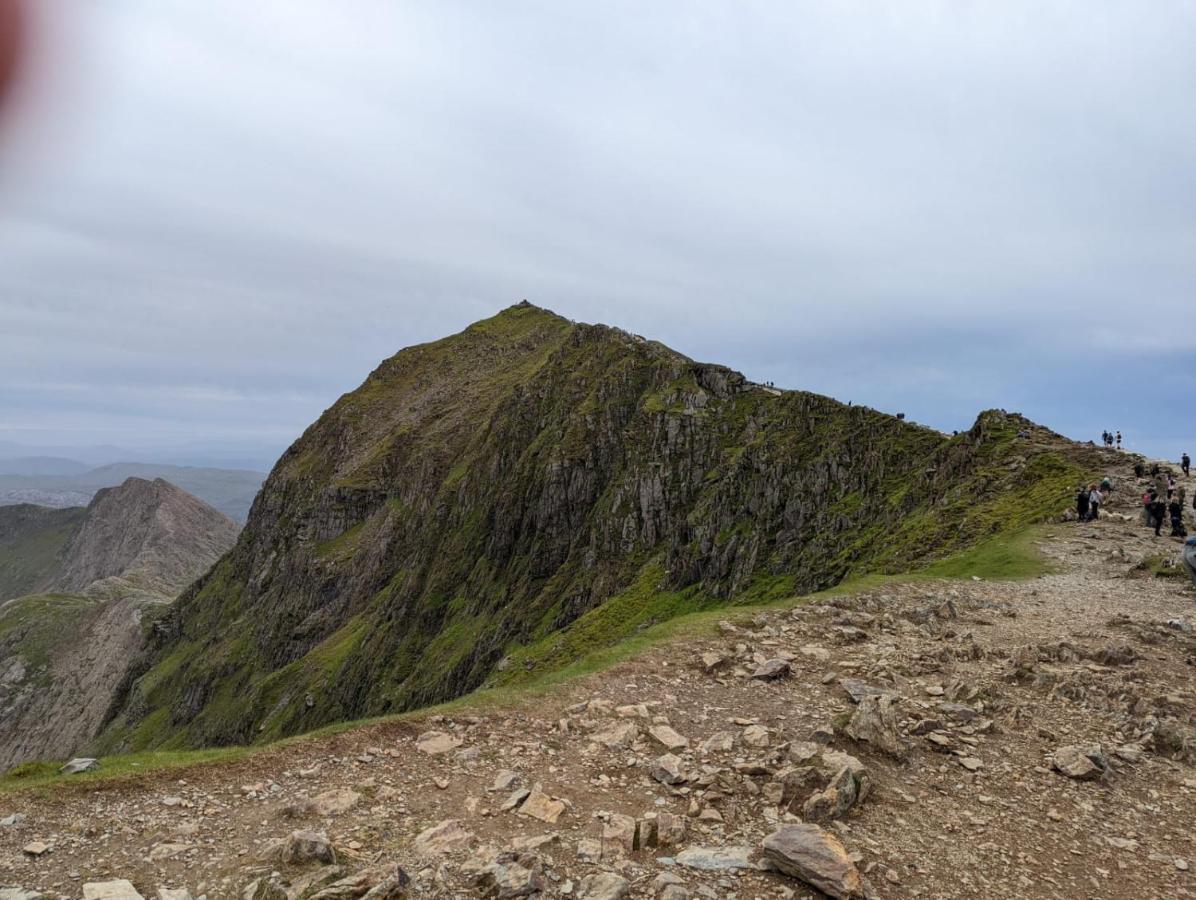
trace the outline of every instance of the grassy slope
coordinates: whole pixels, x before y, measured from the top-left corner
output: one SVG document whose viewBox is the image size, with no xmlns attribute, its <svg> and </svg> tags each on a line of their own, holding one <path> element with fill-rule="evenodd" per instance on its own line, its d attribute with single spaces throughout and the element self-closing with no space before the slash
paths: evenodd
<svg viewBox="0 0 1196 900">
<path fill-rule="evenodd" d="M 162 750 L 133 752 L 102 757 L 99 770 L 67 777 L 58 773 L 59 761 L 23 763 L 0 777 L 0 795 L 26 790 L 41 792 L 75 786 L 84 790 L 118 781 L 132 781 L 163 771 L 231 763 L 253 754 L 269 752 L 272 747 L 285 746 L 357 728 L 374 722 L 421 718 L 432 715 L 509 707 L 534 700 L 562 683 L 598 672 L 662 644 L 710 637 L 717 634 L 719 621 L 736 618 L 736 610 L 720 607 L 679 613 L 674 617 L 651 625 L 637 615 L 639 627 L 621 641 L 581 650 L 559 667 L 501 686 L 488 688 L 447 703 L 414 712 L 375 719 L 343 722 L 301 735 L 266 744 L 198 750 Z M 987 579 L 1027 579 L 1049 573 L 1051 569 L 1034 544 L 1043 534 L 1039 526 L 1001 535 L 914 572 L 896 575 L 873 574 L 850 578 L 837 586 L 810 596 L 763 600 L 740 607 L 753 613 L 763 608 L 789 608 L 822 597 L 873 589 L 898 582 L 979 577 Z M 677 595 L 662 597 L 640 596 L 652 607 L 663 604 L 679 611 Z M 632 588 L 624 599 L 637 595 Z"/>
<path fill-rule="evenodd" d="M 0 602 L 35 592 L 51 580 L 57 571 L 62 550 L 85 516 L 86 508 L 76 508 L 54 510 L 27 505 L 0 507 Z"/>
</svg>

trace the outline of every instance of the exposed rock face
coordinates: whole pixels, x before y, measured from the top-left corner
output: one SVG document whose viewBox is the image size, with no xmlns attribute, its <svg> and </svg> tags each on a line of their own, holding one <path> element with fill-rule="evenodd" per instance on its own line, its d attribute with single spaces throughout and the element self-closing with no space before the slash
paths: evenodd
<svg viewBox="0 0 1196 900">
<path fill-rule="evenodd" d="M 65 548 L 59 570 L 47 589 L 58 592 L 86 592 L 90 594 L 144 592 L 158 597 L 174 595 L 201 574 L 234 544 L 239 530 L 235 523 L 203 502 L 162 479 L 151 481 L 132 477 L 118 487 L 101 490 L 95 495 L 79 528 Z"/>
<path fill-rule="evenodd" d="M 725 367 L 696 363 L 658 344 L 611 328 L 578 324 L 523 304 L 442 341 L 406 349 L 381 365 L 359 389 L 341 398 L 282 456 L 257 499 L 236 548 L 177 602 L 113 709 L 106 746 L 155 745 L 167 740 L 203 745 L 270 739 L 338 720 L 407 709 L 460 695 L 488 680 L 511 681 L 568 662 L 578 650 L 620 639 L 644 621 L 734 597 L 775 596 L 829 586 L 854 569 L 905 569 L 926 557 L 1063 508 L 1084 469 L 1073 446 L 1019 417 L 990 412 L 957 439 L 885 415 L 806 393 L 763 391 Z M 617 629 L 595 622 L 598 609 L 612 610 Z M 169 659 L 170 679 L 156 674 Z"/>
<path fill-rule="evenodd" d="M 14 599 L 0 607 L 0 768 L 42 757 L 63 758 L 81 747 L 98 732 L 116 689 L 143 646 L 145 631 L 178 592 L 210 566 L 234 543 L 238 527 L 220 513 L 166 482 L 130 479 L 121 486 L 101 491 L 86 510 L 31 511 L 21 507 L 0 507 L 0 522 L 8 521 L 10 544 L 28 557 L 29 547 L 54 548 L 48 559 L 37 560 L 37 580 L 24 585 L 42 592 Z M 21 520 L 19 542 L 15 521 Z"/>
</svg>

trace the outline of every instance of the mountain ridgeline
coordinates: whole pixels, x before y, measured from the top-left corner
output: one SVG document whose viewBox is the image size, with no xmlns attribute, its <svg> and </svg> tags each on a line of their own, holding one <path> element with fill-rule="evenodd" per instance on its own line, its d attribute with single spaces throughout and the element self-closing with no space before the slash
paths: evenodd
<svg viewBox="0 0 1196 900">
<path fill-rule="evenodd" d="M 1075 482 L 1094 466 L 1093 453 L 1013 414 L 991 411 L 954 439 L 871 409 L 848 406 L 825 397 L 761 387 L 728 368 L 695 362 L 659 344 L 610 327 L 579 324 L 522 303 L 444 340 L 402 350 L 324 413 L 281 458 L 263 487 L 234 549 L 185 592 L 157 624 L 148 649 L 127 678 L 111 710 L 102 750 L 243 743 L 296 733 L 336 721 L 399 711 L 455 697 L 484 684 L 530 678 L 669 616 L 715 605 L 781 597 L 831 586 L 853 573 L 905 570 L 1063 510 Z"/>
<path fill-rule="evenodd" d="M 95 737 L 131 662 L 138 655 L 151 622 L 176 595 L 232 547 L 239 529 L 230 519 L 166 481 L 131 478 L 119 486 L 100 490 L 87 508 L 50 509 L 29 505 L 0 507 L 0 767 L 28 760 L 67 756 Z"/>
</svg>

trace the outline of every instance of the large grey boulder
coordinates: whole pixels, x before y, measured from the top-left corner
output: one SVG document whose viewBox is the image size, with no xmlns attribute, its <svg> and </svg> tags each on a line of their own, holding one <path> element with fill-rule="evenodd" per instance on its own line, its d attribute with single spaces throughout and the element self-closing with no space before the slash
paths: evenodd
<svg viewBox="0 0 1196 900">
<path fill-rule="evenodd" d="M 867 896 L 865 881 L 839 840 L 818 826 L 810 824 L 796 824 L 782 827 L 767 837 L 763 843 L 765 860 L 779 871 L 803 882 L 837 900 L 864 900 Z"/>
</svg>

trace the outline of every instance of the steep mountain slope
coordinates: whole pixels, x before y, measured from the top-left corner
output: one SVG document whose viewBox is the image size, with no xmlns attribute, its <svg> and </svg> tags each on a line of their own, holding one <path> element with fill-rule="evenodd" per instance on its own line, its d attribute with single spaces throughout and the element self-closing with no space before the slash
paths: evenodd
<svg viewBox="0 0 1196 900">
<path fill-rule="evenodd" d="M 63 549 L 77 530 L 86 513 L 82 508 L 53 509 L 30 504 L 0 506 L 0 602 L 34 592 L 47 586 L 58 573 Z"/>
<path fill-rule="evenodd" d="M 156 598 L 171 597 L 197 577 L 234 544 L 239 530 L 235 523 L 206 504 L 165 480 L 129 478 L 119 487 L 102 489 L 94 496 L 80 527 L 64 550 L 59 571 L 49 589 L 64 592 L 144 593 Z"/>
<path fill-rule="evenodd" d="M 282 457 L 262 489 L 235 549 L 184 595 L 161 622 L 148 652 L 125 684 L 102 743 L 107 748 L 240 742 L 292 733 L 341 719 L 398 710 L 460 695 L 496 675 L 567 662 L 574 629 L 585 628 L 584 645 L 616 640 L 646 621 L 713 604 L 779 596 L 829 586 L 852 572 L 899 569 L 1058 511 L 1088 464 L 1083 450 L 1017 416 L 989 412 L 956 438 L 817 395 L 760 388 L 725 367 L 697 363 L 660 345 L 609 327 L 578 324 L 523 303 L 450 338 L 401 351 L 327 411 Z"/>
<path fill-rule="evenodd" d="M 129 479 L 121 486 L 100 491 L 86 510 L 44 510 L 33 507 L 0 508 L 0 546 L 20 576 L 9 579 L 10 587 L 27 594 L 0 605 L 0 766 L 47 755 L 66 755 L 94 735 L 127 668 L 143 644 L 145 630 L 171 599 L 233 545 L 238 529 L 227 517 L 167 482 Z"/>
<path fill-rule="evenodd" d="M 78 473 L 29 472 L 13 474 L 0 474 L 0 504 L 33 503 L 46 506 L 61 507 L 84 505 L 101 489 L 120 485 L 130 478 L 149 480 L 162 478 L 204 501 L 237 522 L 244 522 L 253 499 L 263 480 L 262 473 L 245 470 L 130 462 L 110 464 Z"/>
</svg>

